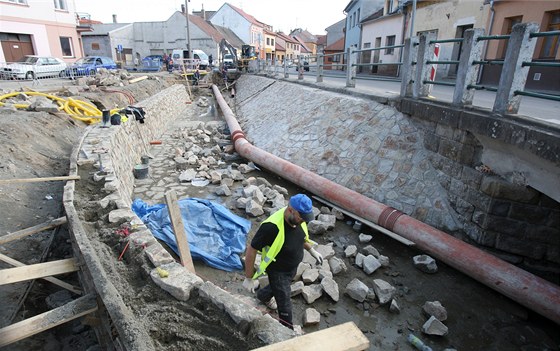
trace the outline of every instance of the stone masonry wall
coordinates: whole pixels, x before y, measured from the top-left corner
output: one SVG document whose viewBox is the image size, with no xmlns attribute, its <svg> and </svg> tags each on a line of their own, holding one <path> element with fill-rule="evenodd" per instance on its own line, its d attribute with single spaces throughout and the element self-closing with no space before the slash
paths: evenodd
<svg viewBox="0 0 560 351">
<path fill-rule="evenodd" d="M 400 112 L 397 108 L 373 101 L 325 91 L 306 86 L 259 77 L 243 77 L 238 81 L 236 114 L 247 138 L 256 146 L 378 201 L 398 209 L 415 218 L 494 253 L 504 259 L 557 283 L 560 281 L 560 204 L 531 188 L 493 174 L 490 168 L 481 163 L 482 145 L 474 134 L 450 122 L 454 117 L 450 111 L 426 107 L 424 111 L 407 110 L 412 116 Z"/>
<path fill-rule="evenodd" d="M 131 203 L 131 196 L 134 184 L 133 167 L 140 163 L 141 156 L 147 154 L 147 149 L 143 146 L 143 142 L 147 143 L 160 137 L 165 132 L 167 123 L 181 113 L 186 107 L 185 102 L 190 100 L 184 85 L 173 85 L 163 93 L 157 94 L 135 105 L 137 107 L 143 107 L 146 113 L 144 123 L 137 121 L 129 115 L 129 121 L 118 126 L 112 126 L 106 129 L 98 125 L 91 128 L 83 143 L 78 162 L 85 162 L 90 161 L 97 162 L 101 161 L 101 165 L 108 174 L 105 180 L 104 190 L 112 193 L 117 191 L 120 196 L 120 200 L 124 202 L 124 206 L 118 207 L 129 207 Z"/>
<path fill-rule="evenodd" d="M 493 253 L 503 259 L 556 283 L 560 285 L 560 204 L 551 198 L 524 184 L 522 179 L 516 179 L 515 174 L 506 177 L 495 174 L 491 165 L 484 164 L 481 159 L 484 147 L 479 140 L 480 136 L 470 132 L 467 127 L 459 128 L 460 122 L 455 125 L 456 118 L 445 116 L 445 110 L 432 107 L 420 108 L 417 104 L 412 118 L 423 134 L 424 146 L 430 153 L 431 165 L 436 169 L 439 182 L 447 192 L 449 201 L 463 224 L 464 240 L 471 241 Z"/>
</svg>

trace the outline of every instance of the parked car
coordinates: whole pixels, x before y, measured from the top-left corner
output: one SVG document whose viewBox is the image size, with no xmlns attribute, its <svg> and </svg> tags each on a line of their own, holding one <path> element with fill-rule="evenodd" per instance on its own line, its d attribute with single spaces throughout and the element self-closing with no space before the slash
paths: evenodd
<svg viewBox="0 0 560 351">
<path fill-rule="evenodd" d="M 71 77 L 82 76 L 95 75 L 99 68 L 116 69 L 117 67 L 116 63 L 112 59 L 108 57 L 98 56 L 87 56 L 76 61 L 76 62 L 66 69 L 66 76 Z"/>
<path fill-rule="evenodd" d="M 229 54 L 229 53 L 224 55 L 223 64 L 223 66 L 227 69 L 236 68 L 234 62 L 234 58 L 233 54 Z"/>
<path fill-rule="evenodd" d="M 47 77 L 54 77 L 58 76 L 62 77 L 67 67 L 67 64 L 59 58 L 43 56 L 27 55 L 16 62 L 7 65 L 1 69 L 0 73 L 3 79 L 33 79 Z"/>
<path fill-rule="evenodd" d="M 151 55 L 144 57 L 142 60 L 142 67 L 138 68 L 139 70 L 148 71 L 158 71 L 162 68 L 163 64 L 163 56 L 161 55 Z"/>
</svg>

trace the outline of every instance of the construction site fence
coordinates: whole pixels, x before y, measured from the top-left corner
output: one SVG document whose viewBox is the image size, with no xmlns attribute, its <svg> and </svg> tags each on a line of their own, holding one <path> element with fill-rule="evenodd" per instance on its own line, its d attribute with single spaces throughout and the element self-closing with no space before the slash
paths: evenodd
<svg viewBox="0 0 560 351">
<path fill-rule="evenodd" d="M 429 96 L 434 85 L 450 86 L 454 88 L 452 104 L 458 107 L 472 106 L 475 91 L 486 90 L 495 92 L 493 113 L 518 113 L 522 95 L 549 100 L 560 101 L 560 95 L 525 90 L 530 67 L 545 67 L 559 70 L 553 76 L 558 76 L 560 72 L 560 64 L 559 59 L 541 60 L 533 60 L 538 39 L 550 41 L 555 49 L 555 58 L 558 54 L 560 31 L 539 32 L 539 25 L 535 23 L 521 23 L 513 26 L 511 34 L 484 36 L 484 29 L 476 28 L 466 30 L 463 37 L 437 40 L 435 32 L 428 32 L 406 39 L 403 44 L 361 49 L 349 48 L 344 52 L 326 54 L 320 51 L 317 55 L 300 55 L 294 60 L 285 60 L 281 62 L 266 60 L 260 62 L 259 71 L 277 75 L 283 73 L 286 79 L 291 72 L 298 73 L 298 79 L 303 79 L 303 75 L 315 75 L 317 83 L 323 82 L 324 77 L 340 77 L 340 70 L 346 74 L 346 88 L 355 88 L 357 78 L 364 79 L 397 80 L 401 82 L 400 96 L 405 97 L 420 98 Z M 503 59 L 483 59 L 484 48 L 490 40 L 507 40 L 507 48 Z M 502 65 L 502 70 L 497 86 L 485 86 L 480 84 L 481 76 L 481 68 L 486 65 Z M 439 60 L 440 45 L 460 45 L 460 52 L 457 60 Z M 436 80 L 437 65 L 456 65 L 456 78 L 445 81 Z M 384 50 L 386 59 L 388 53 L 393 60 L 384 62 L 378 58 Z"/>
</svg>

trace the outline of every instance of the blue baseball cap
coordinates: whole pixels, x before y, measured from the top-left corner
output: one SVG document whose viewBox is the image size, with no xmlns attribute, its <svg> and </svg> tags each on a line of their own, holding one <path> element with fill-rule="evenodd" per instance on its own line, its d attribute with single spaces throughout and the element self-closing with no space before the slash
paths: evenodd
<svg viewBox="0 0 560 351">
<path fill-rule="evenodd" d="M 299 212 L 300 215 L 305 222 L 309 222 L 315 219 L 313 214 L 312 205 L 312 201 L 307 195 L 303 194 L 298 194 L 291 197 L 289 201 L 289 205 L 294 209 Z"/>
</svg>

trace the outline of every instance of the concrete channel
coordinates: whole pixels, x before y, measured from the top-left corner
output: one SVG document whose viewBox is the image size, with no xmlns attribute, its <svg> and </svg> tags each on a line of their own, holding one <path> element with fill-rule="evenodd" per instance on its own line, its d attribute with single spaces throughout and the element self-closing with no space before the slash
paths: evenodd
<svg viewBox="0 0 560 351">
<path fill-rule="evenodd" d="M 117 128 L 90 127 L 74 151 L 70 175 L 81 175 L 82 181 L 68 183 L 65 189 L 64 204 L 71 232 L 86 269 L 83 278 L 86 292 L 97 293 L 104 307 L 97 313 L 104 322 L 97 332 L 101 343 L 119 349 L 141 350 L 162 349 L 184 349 L 199 350 L 216 349 L 245 350 L 279 342 L 295 337 L 294 332 L 284 327 L 250 298 L 231 286 L 242 284 L 238 273 L 219 272 L 197 264 L 197 275 L 189 273 L 175 261 L 177 257 L 153 237 L 148 229 L 130 208 L 135 197 L 143 196 L 150 204 L 163 203 L 166 190 L 176 190 L 179 196 L 203 196 L 234 208 L 232 201 L 216 195 L 213 190 L 200 190 L 178 182 L 174 154 L 183 145 L 177 141 L 194 129 L 212 131 L 227 138 L 229 130 L 217 114 L 212 94 L 201 94 L 207 114 L 189 112 L 198 101 L 192 101 L 184 86 L 176 85 L 137 104 L 147 112 L 144 122 L 132 121 Z M 448 206 L 434 170 L 430 166 L 415 126 L 393 107 L 395 101 L 386 98 L 345 96 L 309 87 L 298 87 L 288 93 L 293 84 L 254 76 L 243 77 L 238 82 L 234 109 L 247 136 L 255 145 L 295 164 L 326 177 L 365 195 L 395 205 L 404 200 L 406 213 L 420 213 L 433 224 L 452 232 L 460 227 L 459 220 Z M 353 306 L 343 308 L 343 314 L 324 301 L 319 303 L 329 323 L 307 330 L 314 331 L 346 319 L 362 321 L 369 327 L 360 327 L 370 339 L 372 349 L 398 349 L 404 347 L 409 330 L 420 334 L 418 322 L 408 320 L 418 312 L 405 313 L 393 326 L 383 326 L 392 316 L 383 310 L 384 316 L 370 321 L 369 304 L 358 308 L 360 315 L 352 316 Z M 477 341 L 451 334 L 446 338 L 429 341 L 439 348 L 476 349 L 496 343 L 485 338 Z M 348 231 L 353 239 L 341 239 L 331 234 L 321 238 L 326 244 L 331 239 L 338 251 L 356 239 L 351 220 L 341 223 L 337 233 Z M 516 328 L 526 327 L 527 311 L 509 300 L 496 304 L 506 311 L 502 319 L 525 316 Z M 132 171 L 147 154 L 152 156 L 149 180 L 135 180 Z M 371 154 L 388 138 L 400 145 L 406 144 L 407 154 L 400 154 L 385 148 L 381 150 L 386 157 L 379 159 Z M 412 255 L 416 249 L 402 249 L 389 239 L 379 238 L 378 246 Z M 544 330 L 545 338 L 530 345 L 558 345 L 558 340 L 551 339 Z M 422 296 L 406 297 L 408 280 L 401 300 L 421 303 Z M 114 233 L 127 224 L 131 234 L 121 237 Z M 476 293 L 495 296 L 474 282 Z M 304 191 L 284 180 L 279 180 L 291 191 Z M 166 147 L 155 145 L 147 148 L 147 141 L 160 140 Z M 365 111 L 378 117 L 373 120 L 364 119 Z M 156 266 L 170 274 L 163 280 Z M 454 270 L 449 267 L 441 267 L 446 277 Z M 114 255 L 127 249 L 122 261 Z M 253 233 L 262 218 L 254 218 Z M 283 100 L 288 95 L 294 100 L 288 105 Z M 337 121 L 325 128 L 323 120 Z M 403 256 L 395 254 L 395 262 L 405 260 Z M 269 90 L 265 99 L 258 95 L 264 90 Z M 256 175 L 275 177 L 255 170 Z M 385 177 L 372 175 L 372 168 Z M 243 188 L 240 181 L 234 196 Z M 473 336 L 484 331 L 471 331 Z M 248 160 L 236 159 L 239 164 Z M 461 323 L 457 315 L 454 323 Z"/>
</svg>

